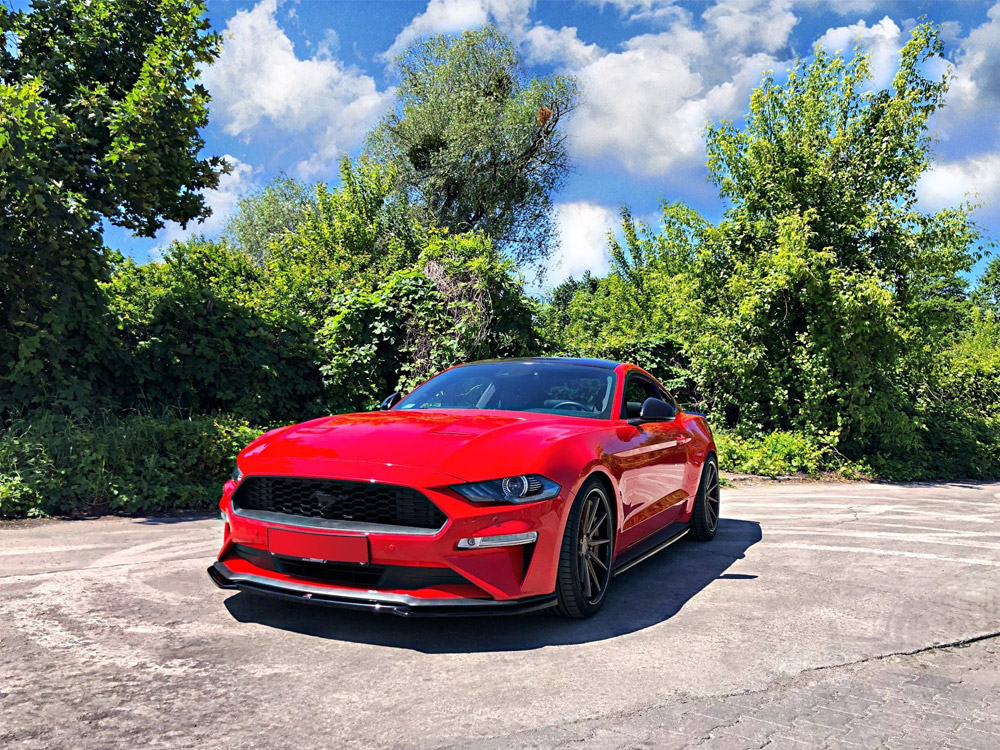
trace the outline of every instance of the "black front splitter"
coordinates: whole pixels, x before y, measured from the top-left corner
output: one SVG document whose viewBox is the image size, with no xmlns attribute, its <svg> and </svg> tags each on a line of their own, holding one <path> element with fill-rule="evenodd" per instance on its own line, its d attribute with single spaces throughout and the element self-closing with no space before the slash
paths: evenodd
<svg viewBox="0 0 1000 750">
<path fill-rule="evenodd" d="M 405 617 L 474 616 L 522 614 L 553 607 L 558 602 L 555 594 L 507 601 L 465 598 L 428 600 L 403 594 L 338 590 L 333 592 L 328 588 L 304 583 L 280 581 L 250 574 L 234 573 L 222 562 L 217 562 L 208 569 L 208 575 L 219 588 L 238 590 L 297 602 L 321 605 L 350 610 L 393 614 Z"/>
</svg>

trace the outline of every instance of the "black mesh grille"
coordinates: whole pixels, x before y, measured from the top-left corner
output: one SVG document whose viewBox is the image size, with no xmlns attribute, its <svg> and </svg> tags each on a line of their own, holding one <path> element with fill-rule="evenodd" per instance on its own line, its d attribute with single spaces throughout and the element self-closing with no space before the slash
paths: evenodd
<svg viewBox="0 0 1000 750">
<path fill-rule="evenodd" d="M 374 586 L 378 584 L 385 570 L 384 566 L 379 566 L 338 563 L 315 562 L 290 558 L 278 557 L 276 560 L 279 571 L 291 576 L 337 584 Z"/>
<path fill-rule="evenodd" d="M 242 481 L 233 498 L 235 505 L 240 508 L 331 520 L 393 525 L 426 529 L 439 529 L 447 518 L 426 496 L 412 488 L 384 484 L 336 480 L 283 477 L 247 477 Z"/>
</svg>

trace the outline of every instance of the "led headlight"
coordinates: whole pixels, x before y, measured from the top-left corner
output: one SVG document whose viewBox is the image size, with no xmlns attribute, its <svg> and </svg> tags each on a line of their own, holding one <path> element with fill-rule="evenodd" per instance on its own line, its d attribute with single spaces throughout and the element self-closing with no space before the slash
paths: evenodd
<svg viewBox="0 0 1000 750">
<path fill-rule="evenodd" d="M 540 475 L 521 475 L 501 479 L 456 485 L 451 488 L 472 502 L 496 503 L 500 502 L 517 504 L 534 502 L 556 497 L 561 489 L 558 484 Z"/>
<path fill-rule="evenodd" d="M 238 464 L 234 469 L 232 475 L 232 480 L 238 483 L 243 477 L 243 472 L 239 469 Z"/>
</svg>

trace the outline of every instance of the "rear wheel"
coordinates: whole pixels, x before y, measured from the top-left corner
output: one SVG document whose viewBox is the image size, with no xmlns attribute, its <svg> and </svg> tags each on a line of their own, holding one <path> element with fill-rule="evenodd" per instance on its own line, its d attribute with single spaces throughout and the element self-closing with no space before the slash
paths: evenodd
<svg viewBox="0 0 1000 750">
<path fill-rule="evenodd" d="M 712 539 L 715 535 L 718 527 L 720 512 L 720 478 L 717 460 L 712 453 L 704 463 L 699 487 L 694 505 L 690 528 L 692 537 L 698 540 L 705 541 Z"/>
<path fill-rule="evenodd" d="M 561 549 L 556 593 L 558 597 L 556 612 L 562 616 L 581 619 L 591 616 L 601 609 L 613 576 L 611 569 L 614 541 L 614 521 L 609 494 L 599 480 L 593 479 L 585 483 L 578 494 L 571 509 Z"/>
</svg>

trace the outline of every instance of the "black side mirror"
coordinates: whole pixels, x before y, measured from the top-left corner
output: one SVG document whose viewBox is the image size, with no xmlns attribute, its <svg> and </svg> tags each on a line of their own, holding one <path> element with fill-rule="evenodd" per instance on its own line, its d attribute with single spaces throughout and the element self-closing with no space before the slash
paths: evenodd
<svg viewBox="0 0 1000 750">
<path fill-rule="evenodd" d="M 402 394 L 398 391 L 393 393 L 381 402 L 380 406 L 380 410 L 389 410 L 399 402 L 402 398 Z"/>
<path fill-rule="evenodd" d="M 644 401 L 640 410 L 640 414 L 638 418 L 628 420 L 630 424 L 639 424 L 643 422 L 651 422 L 670 421 L 674 419 L 676 415 L 676 411 L 673 405 L 655 397 L 650 397 Z"/>
</svg>

